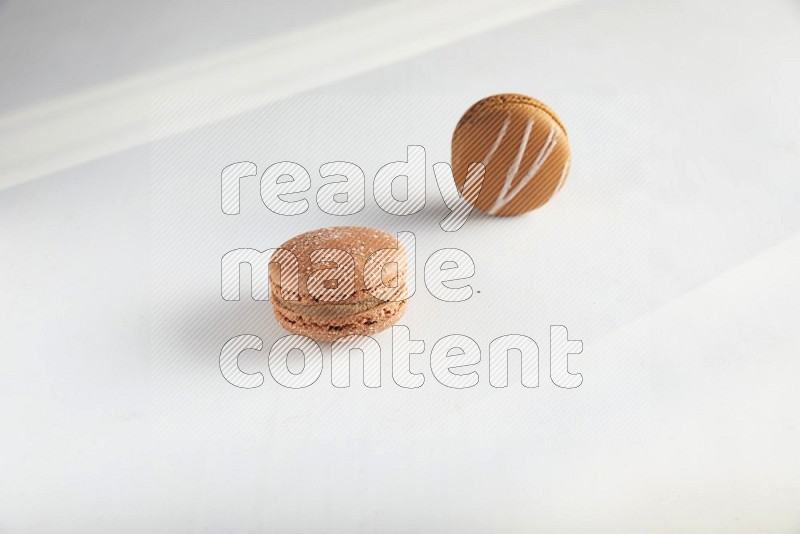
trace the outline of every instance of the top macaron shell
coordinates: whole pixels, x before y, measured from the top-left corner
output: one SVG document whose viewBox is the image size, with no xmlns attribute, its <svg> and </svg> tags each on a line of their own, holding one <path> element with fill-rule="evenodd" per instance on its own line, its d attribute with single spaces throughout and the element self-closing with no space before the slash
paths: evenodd
<svg viewBox="0 0 800 534">
<path fill-rule="evenodd" d="M 475 206 L 487 213 L 500 216 L 515 215 L 530 211 L 544 204 L 564 185 L 570 166 L 570 150 L 566 130 L 554 112 L 541 102 L 524 95 L 508 94 L 489 97 L 473 105 L 459 121 L 452 138 L 452 164 L 456 184 L 463 189 L 470 164 L 477 162 L 483 163 L 485 167 L 484 181 L 479 195 L 474 201 Z"/>
<path fill-rule="evenodd" d="M 324 228 L 301 234 L 285 242 L 280 248 L 291 253 L 297 258 L 299 273 L 299 304 L 312 304 L 320 301 L 314 294 L 313 288 L 309 288 L 309 279 L 313 277 L 315 272 L 335 267 L 338 262 L 336 250 L 349 254 L 354 260 L 354 277 L 349 280 L 339 280 L 339 285 L 349 284 L 343 298 L 330 299 L 344 304 L 358 302 L 372 297 L 381 287 L 381 280 L 384 287 L 396 284 L 397 280 L 404 280 L 408 270 L 407 253 L 395 236 L 375 229 L 364 227 L 349 226 Z M 368 276 L 365 284 L 364 268 L 370 258 L 376 251 L 390 249 L 384 260 L 396 263 L 396 267 L 388 264 L 383 271 L 387 276 Z M 269 271 L 271 290 L 274 295 L 282 296 L 279 292 L 288 278 L 285 274 L 281 276 L 280 268 L 271 263 Z"/>
</svg>

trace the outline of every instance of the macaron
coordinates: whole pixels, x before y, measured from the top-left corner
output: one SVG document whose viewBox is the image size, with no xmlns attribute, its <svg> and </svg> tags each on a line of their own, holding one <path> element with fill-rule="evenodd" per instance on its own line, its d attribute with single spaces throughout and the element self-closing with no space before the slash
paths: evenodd
<svg viewBox="0 0 800 534">
<path fill-rule="evenodd" d="M 507 216 L 528 212 L 541 206 L 563 187 L 570 169 L 570 151 L 567 134 L 562 122 L 550 108 L 532 97 L 518 94 L 500 94 L 483 99 L 471 106 L 458 122 L 452 138 L 452 164 L 456 185 L 463 190 L 471 163 L 482 162 L 485 168 L 483 184 L 478 195 L 465 195 L 466 199 L 482 211 L 492 215 Z"/>
<path fill-rule="evenodd" d="M 301 234 L 285 242 L 272 256 L 269 274 L 271 299 L 276 320 L 289 332 L 306 336 L 319 341 L 330 341 L 352 334 L 370 335 L 388 328 L 402 317 L 408 305 L 406 278 L 408 270 L 407 252 L 394 235 L 372 228 L 350 226 L 322 228 Z M 296 268 L 285 261 L 289 253 L 297 259 Z"/>
</svg>

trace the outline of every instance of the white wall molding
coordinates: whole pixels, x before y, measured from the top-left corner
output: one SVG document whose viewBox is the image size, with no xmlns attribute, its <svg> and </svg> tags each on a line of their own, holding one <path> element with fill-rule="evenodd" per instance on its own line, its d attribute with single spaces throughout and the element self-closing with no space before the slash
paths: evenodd
<svg viewBox="0 0 800 534">
<path fill-rule="evenodd" d="M 156 136 L 165 136 L 198 127 L 255 108 L 280 97 L 308 90 L 447 45 L 480 33 L 498 28 L 565 4 L 571 0 L 443 0 L 433 1 L 403 0 L 374 7 L 326 21 L 213 56 L 108 84 L 11 113 L 0 118 L 0 189 L 15 185 L 151 141 Z M 153 132 L 151 128 L 151 102 L 154 95 L 188 95 L 243 94 L 248 98 L 234 99 L 229 106 L 198 110 L 193 107 L 171 110 L 174 130 Z"/>
</svg>

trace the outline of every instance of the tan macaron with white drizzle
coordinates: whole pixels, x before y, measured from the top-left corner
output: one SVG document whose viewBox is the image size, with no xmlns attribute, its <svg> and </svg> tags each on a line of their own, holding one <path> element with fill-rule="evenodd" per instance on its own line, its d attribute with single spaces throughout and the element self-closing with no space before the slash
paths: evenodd
<svg viewBox="0 0 800 534">
<path fill-rule="evenodd" d="M 457 186 L 462 190 L 471 164 L 478 162 L 485 166 L 484 180 L 479 194 L 466 196 L 479 209 L 492 215 L 507 216 L 525 213 L 543 205 L 563 186 L 570 169 L 570 150 L 566 130 L 562 123 L 552 110 L 534 98 L 517 94 L 502 94 L 486 98 L 471 106 L 459 121 L 452 138 L 452 166 Z"/>
</svg>

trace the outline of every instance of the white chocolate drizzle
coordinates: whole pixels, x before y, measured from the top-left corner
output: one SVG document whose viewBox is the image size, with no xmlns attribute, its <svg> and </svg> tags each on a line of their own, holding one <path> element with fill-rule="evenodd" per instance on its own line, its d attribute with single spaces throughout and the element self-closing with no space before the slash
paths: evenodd
<svg viewBox="0 0 800 534">
<path fill-rule="evenodd" d="M 555 191 L 556 192 L 560 191 L 564 184 L 568 173 L 569 172 L 571 160 L 568 159 L 565 163 L 563 167 L 561 175 Z"/>
<path fill-rule="evenodd" d="M 506 117 L 502 126 L 492 146 L 482 162 L 485 168 L 487 167 L 493 156 L 501 144 L 504 138 L 510 123 L 510 117 Z"/>
<path fill-rule="evenodd" d="M 530 167 L 517 186 L 512 188 L 513 181 L 518 173 L 528 142 L 534 122 L 533 118 L 529 118 L 526 125 L 517 153 L 507 172 L 503 186 L 495 202 L 488 212 L 492 214 L 496 214 L 515 197 L 537 174 L 557 144 L 555 137 L 555 127 L 551 127 L 548 137 Z M 508 117 L 483 163 L 486 167 L 489 160 L 496 150 L 505 135 L 509 121 Z M 560 179 L 562 180 L 566 175 L 566 166 Z"/>
</svg>

